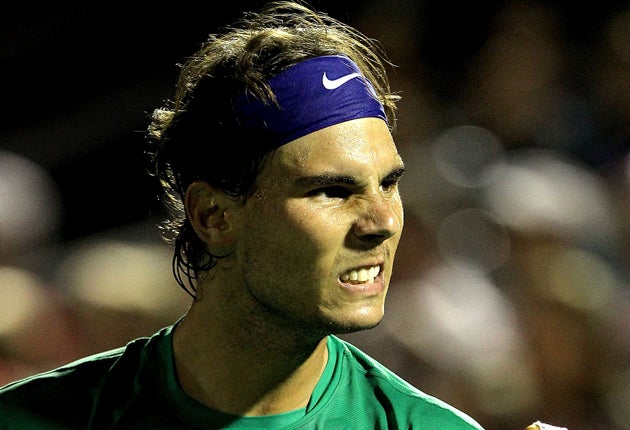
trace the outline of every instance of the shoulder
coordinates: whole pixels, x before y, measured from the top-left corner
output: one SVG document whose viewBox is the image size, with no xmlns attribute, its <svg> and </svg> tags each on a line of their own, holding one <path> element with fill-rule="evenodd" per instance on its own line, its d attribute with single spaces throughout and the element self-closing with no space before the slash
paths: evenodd
<svg viewBox="0 0 630 430">
<path fill-rule="evenodd" d="M 428 394 L 415 387 L 387 368 L 375 359 L 353 345 L 334 336 L 332 341 L 336 343 L 344 358 L 347 369 L 343 379 L 348 379 L 373 394 L 389 413 L 397 416 L 397 422 L 407 422 L 410 428 L 429 428 L 423 425 L 430 425 L 430 428 L 435 428 L 455 430 L 464 430 L 483 429 L 476 421 L 463 412 L 442 400 Z"/>
<path fill-rule="evenodd" d="M 86 387 L 96 382 L 117 359 L 123 354 L 125 347 L 112 350 L 85 357 L 52 370 L 37 374 L 8 384 L 0 389 L 0 402 L 6 401 L 6 399 L 16 396 L 36 394 L 43 394 L 47 391 L 58 392 L 59 388 L 63 391 L 75 389 L 79 386 Z"/>
<path fill-rule="evenodd" d="M 75 428 L 84 427 L 89 418 L 91 412 L 102 396 L 103 387 L 126 380 L 134 381 L 134 374 L 141 366 L 146 348 L 152 338 L 139 338 L 122 347 L 85 357 L 52 370 L 31 376 L 11 383 L 0 388 L 0 430 L 7 423 L 29 423 L 30 428 L 65 428 L 56 426 L 61 424 Z"/>
<path fill-rule="evenodd" d="M 97 387 L 107 370 L 123 352 L 121 348 L 81 359 L 50 371 L 34 375 L 6 385 L 0 389 L 0 429 L 5 424 L 17 425 L 28 424 L 32 428 L 58 428 L 60 415 L 68 413 L 68 407 L 73 409 L 74 418 L 66 418 L 77 424 L 86 422 L 88 414 L 97 391 Z"/>
</svg>

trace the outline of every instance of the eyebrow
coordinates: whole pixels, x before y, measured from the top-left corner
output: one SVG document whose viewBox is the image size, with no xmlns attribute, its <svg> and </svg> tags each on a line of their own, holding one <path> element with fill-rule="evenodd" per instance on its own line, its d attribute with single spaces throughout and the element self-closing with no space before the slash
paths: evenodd
<svg viewBox="0 0 630 430">
<path fill-rule="evenodd" d="M 345 184 L 343 185 L 355 186 L 359 184 L 355 177 L 347 175 L 321 174 L 319 175 L 314 175 L 304 176 L 296 179 L 296 185 L 303 187 L 324 187 Z M 405 169 L 403 165 L 394 169 L 383 178 L 382 182 L 396 180 L 400 179 L 404 175 Z"/>
<path fill-rule="evenodd" d="M 384 177 L 383 181 L 388 181 L 397 180 L 401 179 L 405 172 L 405 166 L 401 166 L 393 170 L 387 175 Z"/>
</svg>

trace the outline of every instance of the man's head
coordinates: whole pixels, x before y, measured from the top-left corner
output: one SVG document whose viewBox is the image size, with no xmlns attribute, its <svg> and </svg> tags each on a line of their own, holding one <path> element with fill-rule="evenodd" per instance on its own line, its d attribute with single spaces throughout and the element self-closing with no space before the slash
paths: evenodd
<svg viewBox="0 0 630 430">
<path fill-rule="evenodd" d="M 155 173 L 164 187 L 163 201 L 170 210 L 171 218 L 165 225 L 165 232 L 176 246 L 174 272 L 182 285 L 215 265 L 218 259 L 235 251 L 229 246 L 210 246 L 194 228 L 184 206 L 184 199 L 192 184 L 206 184 L 242 205 L 257 193 L 262 179 L 261 172 L 272 168 L 289 139 L 308 137 L 292 133 L 282 107 L 284 93 L 274 83 L 273 79 L 309 59 L 333 56 L 347 58 L 349 67 L 355 67 L 361 75 L 360 82 L 367 83 L 388 125 L 380 118 L 380 134 L 391 131 L 395 124 L 395 104 L 399 97 L 391 93 L 384 67 L 385 59 L 375 42 L 342 23 L 297 3 L 280 2 L 271 4 L 259 12 L 249 14 L 222 34 L 211 36 L 196 54 L 183 65 L 176 95 L 169 105 L 155 111 L 150 129 L 153 146 L 151 153 Z M 302 109 L 297 117 L 302 118 L 314 107 L 310 98 L 305 96 L 294 106 Z M 315 120 L 317 127 L 325 125 L 320 115 Z M 297 128 L 303 131 L 308 127 L 303 120 Z M 261 117 L 264 124 L 272 123 L 268 129 L 259 126 Z M 275 111 L 273 118 L 261 116 Z M 390 163 L 395 171 L 400 165 Z M 330 85 L 335 86 L 341 81 L 333 81 Z M 195 289 L 193 282 L 188 282 L 190 288 Z"/>
</svg>

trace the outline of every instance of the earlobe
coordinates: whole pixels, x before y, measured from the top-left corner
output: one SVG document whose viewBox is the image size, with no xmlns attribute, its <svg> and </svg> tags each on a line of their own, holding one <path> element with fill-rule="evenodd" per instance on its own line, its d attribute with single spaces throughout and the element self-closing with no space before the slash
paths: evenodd
<svg viewBox="0 0 630 430">
<path fill-rule="evenodd" d="M 215 255 L 226 255 L 230 253 L 233 247 L 233 237 L 228 220 L 225 215 L 226 208 L 224 202 L 225 196 L 222 192 L 203 181 L 194 181 L 187 189 L 185 196 L 185 204 L 187 216 L 193 228 L 197 234 L 207 245 L 211 253 Z"/>
</svg>

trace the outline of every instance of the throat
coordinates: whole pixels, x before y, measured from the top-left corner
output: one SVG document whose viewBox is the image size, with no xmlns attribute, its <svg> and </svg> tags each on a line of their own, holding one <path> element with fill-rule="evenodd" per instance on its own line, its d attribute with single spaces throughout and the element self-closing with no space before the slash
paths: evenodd
<svg viewBox="0 0 630 430">
<path fill-rule="evenodd" d="M 313 344 L 292 336 L 267 336 L 256 336 L 262 334 L 257 329 L 243 330 L 231 338 L 224 333 L 202 334 L 205 330 L 195 330 L 195 324 L 185 318 L 175 332 L 174 341 L 174 350 L 176 369 L 183 390 L 194 399 L 216 410 L 236 415 L 266 415 L 287 412 L 305 407 L 308 403 L 313 390 L 322 374 L 328 360 L 327 338 L 323 337 Z"/>
</svg>

